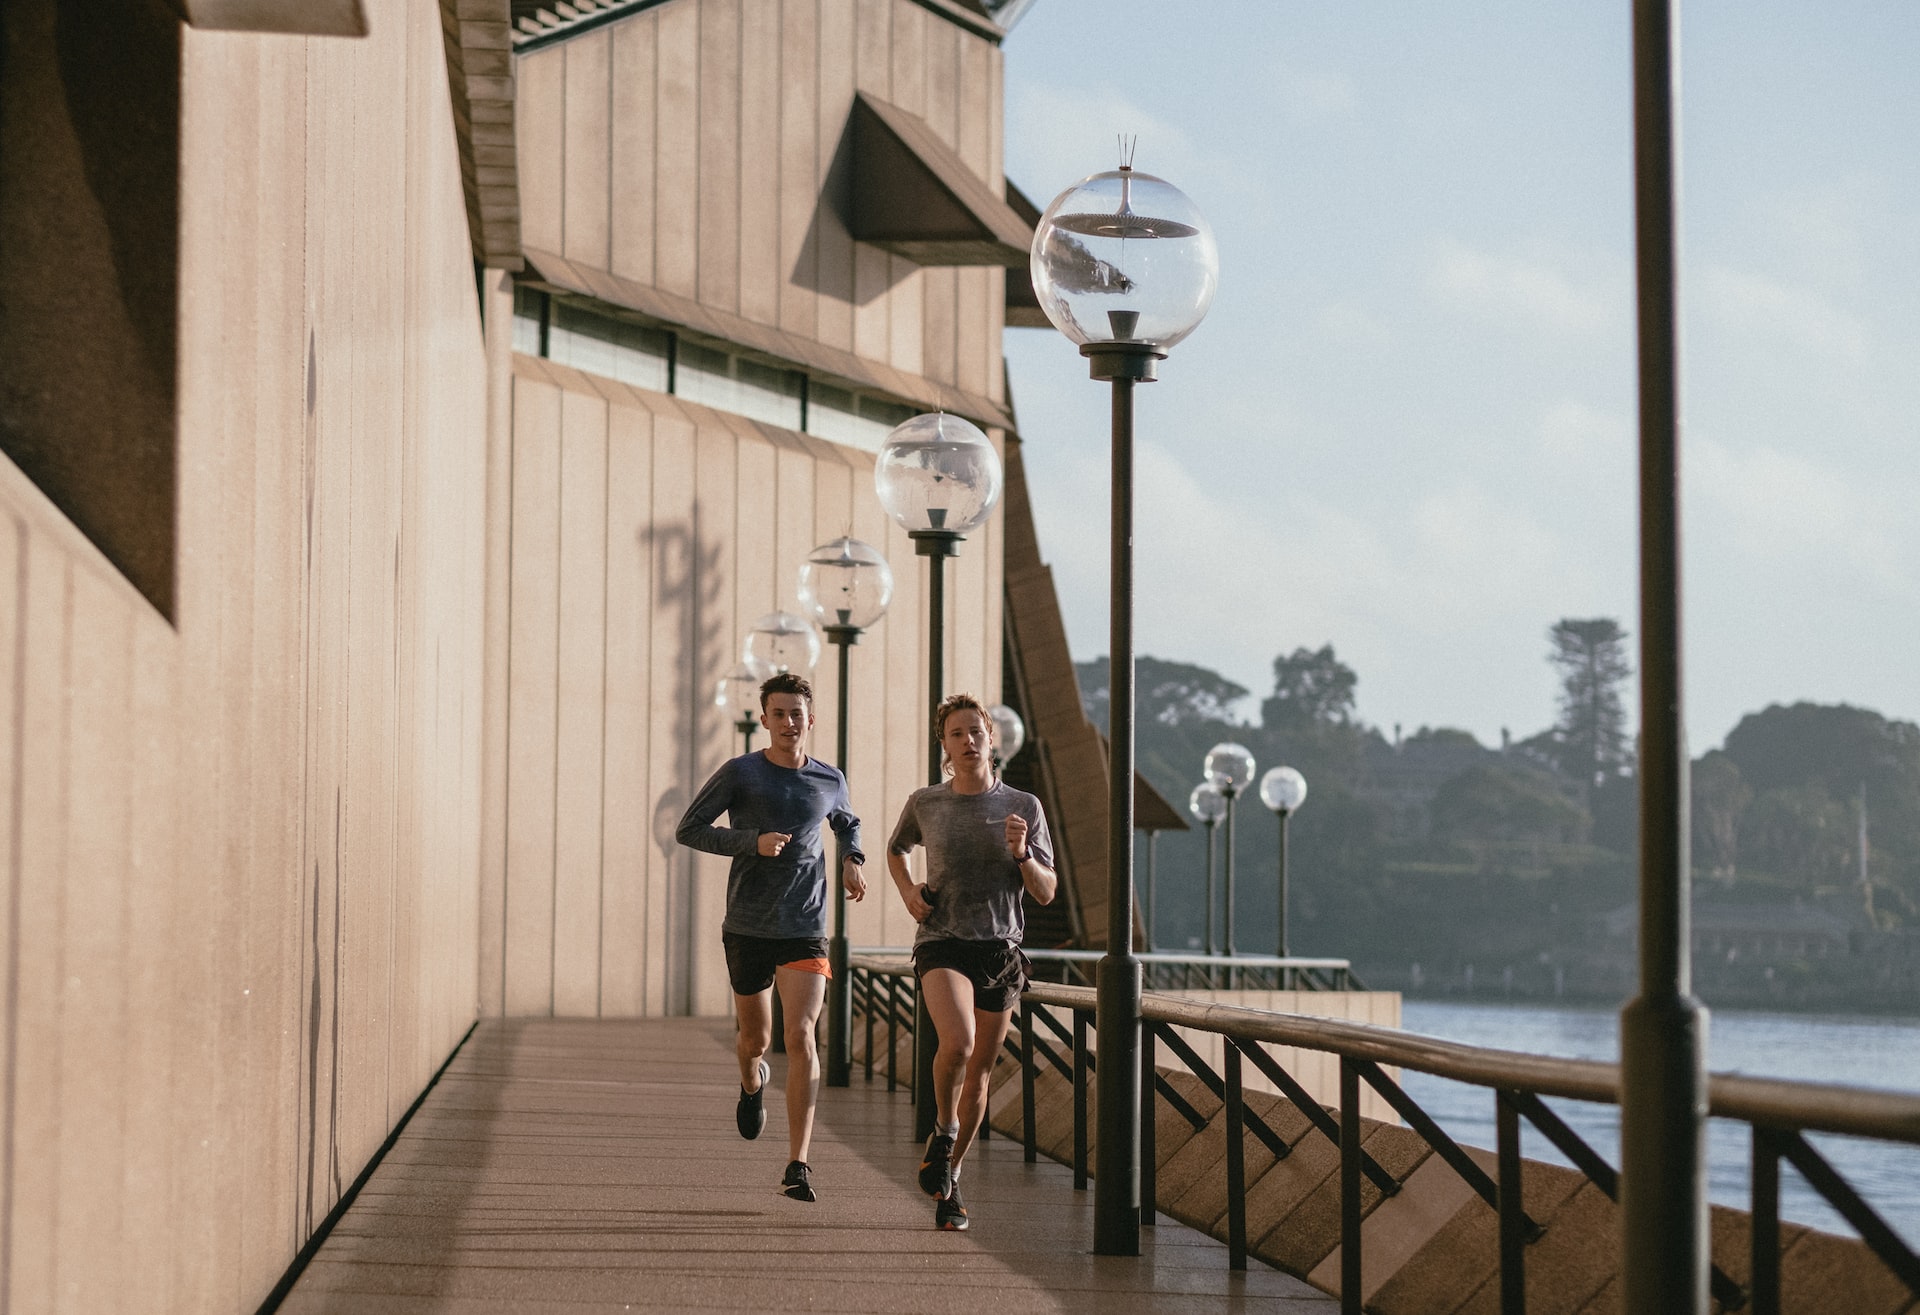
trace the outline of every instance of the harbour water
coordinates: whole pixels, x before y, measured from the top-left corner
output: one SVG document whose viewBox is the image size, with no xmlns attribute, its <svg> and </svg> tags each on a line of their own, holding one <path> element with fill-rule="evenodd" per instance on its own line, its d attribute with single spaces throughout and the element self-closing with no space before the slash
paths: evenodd
<svg viewBox="0 0 1920 1315">
<path fill-rule="evenodd" d="M 1768 1013 L 1728 1010 L 1711 1013 L 1708 1068 L 1712 1071 L 1920 1092 L 1920 1020 Z M 1618 1060 L 1618 1012 L 1613 1010 L 1409 1000 L 1403 1004 L 1403 1028 L 1467 1044 L 1584 1059 Z M 1908 1245 L 1920 1250 L 1920 1148 L 1821 1134 L 1808 1139 Z M 1408 1071 L 1402 1075 L 1405 1088 L 1457 1141 L 1487 1148 L 1495 1146 L 1494 1102 L 1490 1091 Z M 1743 1209 L 1750 1207 L 1750 1137 L 1746 1125 L 1713 1119 L 1709 1129 L 1709 1192 L 1712 1202 Z M 1618 1112 L 1616 1107 L 1555 1099 L 1547 1103 L 1610 1163 L 1618 1165 Z M 1781 1171 L 1782 1217 L 1836 1233 L 1853 1236 L 1854 1230 L 1787 1164 Z M 1523 1153 L 1532 1158 L 1566 1164 L 1557 1150 L 1523 1120 Z"/>
</svg>

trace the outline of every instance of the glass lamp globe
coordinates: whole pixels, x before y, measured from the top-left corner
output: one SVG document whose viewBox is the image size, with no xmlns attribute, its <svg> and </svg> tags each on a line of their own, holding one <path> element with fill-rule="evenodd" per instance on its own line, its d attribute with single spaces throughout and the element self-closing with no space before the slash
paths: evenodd
<svg viewBox="0 0 1920 1315">
<path fill-rule="evenodd" d="M 942 531 L 962 536 L 985 522 L 997 503 L 1002 487 L 1002 461 L 985 434 L 974 424 L 951 414 L 932 413 L 915 416 L 893 429 L 883 446 L 875 470 L 876 493 L 888 514 L 907 531 Z"/>
<path fill-rule="evenodd" d="M 841 626 L 863 631 L 877 622 L 885 613 L 893 592 L 893 576 L 887 560 L 870 544 L 844 536 L 814 549 L 801 568 L 798 589 L 800 606 L 821 626 Z"/>
<path fill-rule="evenodd" d="M 776 611 L 764 615 L 755 621 L 746 638 L 742 656 L 748 665 L 757 666 L 769 675 L 789 671 L 804 675 L 812 671 L 820 656 L 821 642 L 812 625 L 804 618 L 792 612 Z"/>
<path fill-rule="evenodd" d="M 1039 303 L 1053 324 L 1076 344 L 1104 341 L 1142 342 L 1169 348 L 1187 337 L 1206 315 L 1217 286 L 1218 258 L 1211 227 L 1186 195 L 1160 178 L 1124 168 L 1088 176 L 1056 197 L 1037 226 L 1031 250 L 1031 277 Z"/>
<path fill-rule="evenodd" d="M 1271 769 L 1262 777 L 1259 792 L 1262 802 L 1274 812 L 1289 813 L 1299 808 L 1307 795 L 1307 784 L 1301 773 L 1291 767 L 1281 766 Z"/>
<path fill-rule="evenodd" d="M 1194 788 L 1189 798 L 1189 813 L 1195 820 L 1207 825 L 1216 824 L 1225 817 L 1227 805 L 1224 795 L 1210 782 L 1204 782 Z"/>
<path fill-rule="evenodd" d="M 749 662 L 739 663 L 718 682 L 714 702 L 734 722 L 754 721 L 759 713 L 759 687 L 768 675 Z"/>
<path fill-rule="evenodd" d="M 1214 746 L 1206 755 L 1203 767 L 1204 776 L 1225 795 L 1235 795 L 1247 789 L 1252 783 L 1256 764 L 1251 752 L 1237 743 L 1226 742 Z"/>
<path fill-rule="evenodd" d="M 1013 709 L 1003 704 L 994 704 L 987 711 L 995 730 L 996 754 L 1002 762 L 1011 761 L 1025 744 L 1025 730 L 1023 721 Z"/>
</svg>

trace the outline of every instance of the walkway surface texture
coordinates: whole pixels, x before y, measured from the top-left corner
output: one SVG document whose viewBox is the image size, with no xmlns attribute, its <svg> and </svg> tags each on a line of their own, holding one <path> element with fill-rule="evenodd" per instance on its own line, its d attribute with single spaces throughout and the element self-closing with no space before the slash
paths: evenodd
<svg viewBox="0 0 1920 1315">
<path fill-rule="evenodd" d="M 776 1192 L 787 1157 L 782 1058 L 775 1056 L 764 1135 L 748 1144 L 733 1129 L 737 1079 L 730 1021 L 679 1019 L 630 1021 L 487 1020 L 474 1032 L 279 1309 L 285 1312 L 566 1312 L 642 1310 L 912 1312 L 1189 1311 L 1329 1315 L 1338 1305 L 1323 1293 L 1271 1268 L 1232 1275 L 1223 1246 L 1170 1220 L 1144 1231 L 1140 1258 L 1091 1256 L 1091 1192 L 1074 1192 L 1070 1170 L 1049 1161 L 1025 1165 L 1018 1143 L 995 1137 L 969 1156 L 964 1181 L 973 1227 L 960 1235 L 933 1229 L 931 1204 L 912 1184 L 920 1150 L 911 1140 L 911 1100 L 855 1073 L 851 1089 L 824 1089 L 811 1155 L 819 1202 L 796 1204 Z"/>
</svg>

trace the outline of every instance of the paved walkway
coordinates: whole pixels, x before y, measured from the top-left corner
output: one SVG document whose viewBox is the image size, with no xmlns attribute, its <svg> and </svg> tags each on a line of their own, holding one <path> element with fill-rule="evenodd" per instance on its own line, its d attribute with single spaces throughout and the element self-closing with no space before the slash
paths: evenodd
<svg viewBox="0 0 1920 1315">
<path fill-rule="evenodd" d="M 1222 1245 L 1170 1221 L 1145 1231 L 1141 1258 L 1091 1256 L 1091 1193 L 1074 1193 L 1069 1170 L 1052 1162 L 1024 1165 L 1017 1142 L 995 1138 L 970 1155 L 964 1182 L 974 1227 L 962 1235 L 934 1230 L 931 1204 L 914 1188 L 910 1101 L 856 1075 L 852 1089 L 824 1091 L 812 1153 L 818 1204 L 791 1203 L 775 1190 L 787 1158 L 781 1060 L 776 1056 L 765 1135 L 749 1145 L 733 1130 L 734 1066 L 729 1022 L 681 1019 L 626 1021 L 537 1020 L 482 1023 L 281 1306 L 289 1315 L 328 1312 L 821 1311 L 1013 1315 L 1017 1312 L 1242 1311 L 1276 1315 L 1331 1315 L 1334 1300 L 1277 1270 L 1231 1274 Z"/>
</svg>

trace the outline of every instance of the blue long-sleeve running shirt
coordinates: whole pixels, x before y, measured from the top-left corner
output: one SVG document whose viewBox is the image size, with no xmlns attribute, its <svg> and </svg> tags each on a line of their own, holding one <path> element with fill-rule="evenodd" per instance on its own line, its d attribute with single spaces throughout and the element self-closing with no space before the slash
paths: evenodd
<svg viewBox="0 0 1920 1315">
<path fill-rule="evenodd" d="M 723 764 L 699 791 L 680 821 L 675 835 L 681 845 L 732 858 L 723 931 L 765 938 L 819 937 L 828 934 L 828 867 L 821 825 L 827 822 L 852 855 L 865 861 L 860 845 L 858 817 L 852 812 L 846 780 L 838 769 L 811 757 L 798 770 L 774 764 L 760 751 L 736 757 Z M 777 858 L 758 853 L 758 836 L 769 831 L 792 836 Z M 729 826 L 714 825 L 721 813 L 727 813 Z"/>
</svg>

